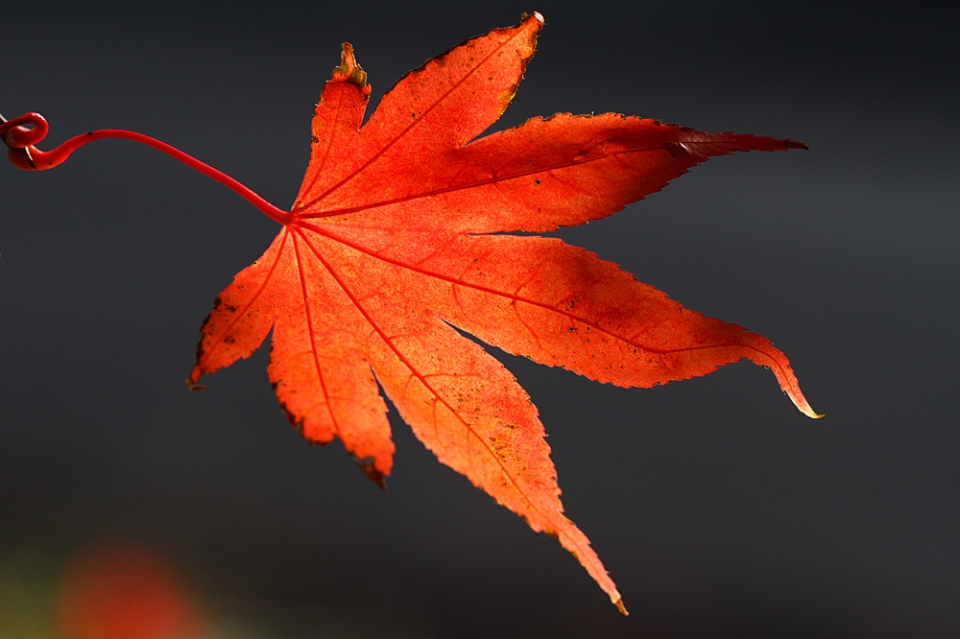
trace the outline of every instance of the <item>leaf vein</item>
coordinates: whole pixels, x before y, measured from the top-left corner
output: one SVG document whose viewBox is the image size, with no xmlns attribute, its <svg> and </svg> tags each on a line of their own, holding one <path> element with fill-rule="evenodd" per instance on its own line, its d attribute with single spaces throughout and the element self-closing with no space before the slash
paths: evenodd
<svg viewBox="0 0 960 639">
<path fill-rule="evenodd" d="M 429 197 L 491 185 L 546 173 L 552 171 L 586 164 L 603 160 L 615 155 L 627 155 L 635 153 L 644 153 L 664 149 L 665 144 L 659 144 L 646 147 L 621 151 L 616 151 L 579 160 L 573 160 L 516 172 L 475 181 L 421 192 L 377 202 L 314 213 L 299 213 L 298 218 L 303 219 L 312 219 L 332 217 L 398 204 Z M 316 202 L 312 202 L 303 209 L 309 208 Z"/>
<path fill-rule="evenodd" d="M 283 239 L 280 247 L 278 251 L 278 256 L 271 265 L 268 273 L 261 285 L 249 302 L 240 309 L 240 311 L 234 314 L 234 319 L 213 341 L 210 349 L 203 352 L 196 365 L 198 367 L 203 368 L 203 362 L 207 361 L 217 348 L 224 344 L 224 338 L 233 331 L 236 326 L 242 319 L 256 302 L 271 280 L 285 248 L 287 239 L 290 235 L 286 234 Z"/>
<path fill-rule="evenodd" d="M 333 410 L 320 362 L 319 351 L 317 347 L 316 340 L 310 308 L 306 277 L 303 268 L 303 262 L 296 236 L 295 234 L 293 244 L 295 250 L 304 308 L 311 345 L 311 355 L 314 363 L 314 367 L 325 399 L 324 403 L 330 416 L 335 431 L 342 440 L 340 428 L 337 417 Z M 307 241 L 302 232 L 297 228 L 297 234 Z"/>
<path fill-rule="evenodd" d="M 603 327 L 597 322 L 589 320 L 570 312 L 533 299 L 525 298 L 489 287 L 461 281 L 447 275 L 409 264 L 393 258 L 386 257 L 314 224 L 302 223 L 302 226 L 321 235 L 390 264 L 411 270 L 422 275 L 453 283 L 482 292 L 509 299 L 513 302 L 524 303 L 563 315 L 603 333 L 615 339 L 650 353 L 663 355 L 733 347 L 739 347 L 751 350 L 761 355 L 769 367 L 783 373 L 783 368 L 764 351 L 752 345 L 740 343 L 722 343 L 671 349 L 655 348 L 635 341 L 629 337 L 619 335 Z"/>
</svg>

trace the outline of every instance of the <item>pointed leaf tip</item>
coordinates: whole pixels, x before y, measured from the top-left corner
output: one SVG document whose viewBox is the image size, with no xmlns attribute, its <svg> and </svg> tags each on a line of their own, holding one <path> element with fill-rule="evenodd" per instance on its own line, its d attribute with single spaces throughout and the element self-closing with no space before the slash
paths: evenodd
<svg viewBox="0 0 960 639">
<path fill-rule="evenodd" d="M 782 390 L 802 413 L 811 418 L 816 419 L 821 419 L 825 415 L 817 413 L 807 401 L 801 390 L 797 379 L 785 356 L 770 345 L 774 361 L 773 365 L 748 356 L 755 363 L 769 367 L 774 374 Z"/>
<path fill-rule="evenodd" d="M 536 20 L 538 22 L 542 25 L 546 23 L 543 16 L 539 11 L 535 11 L 531 14 L 522 13 L 521 21 L 524 22 L 530 19 Z"/>
<path fill-rule="evenodd" d="M 794 376 L 791 384 L 783 387 L 784 391 L 799 410 L 805 415 L 813 419 L 820 419 L 826 415 L 818 413 L 812 408 L 803 395 Z"/>
<path fill-rule="evenodd" d="M 356 63 L 353 47 L 349 42 L 342 43 L 341 60 L 341 64 L 334 69 L 331 80 L 352 83 L 363 89 L 367 86 L 367 76 L 360 65 Z"/>
<path fill-rule="evenodd" d="M 386 475 L 376 467 L 376 460 L 371 457 L 362 458 L 352 455 L 353 460 L 364 475 L 378 486 L 382 490 L 386 490 Z"/>
<path fill-rule="evenodd" d="M 629 613 L 626 609 L 624 605 L 621 597 L 618 591 L 614 590 L 610 595 L 611 600 L 613 604 L 617 607 L 620 613 L 625 616 L 629 616 Z"/>
<path fill-rule="evenodd" d="M 791 396 L 791 398 L 799 410 L 805 415 L 813 419 L 822 419 L 826 415 L 815 412 L 801 395 L 800 401 Z"/>
</svg>

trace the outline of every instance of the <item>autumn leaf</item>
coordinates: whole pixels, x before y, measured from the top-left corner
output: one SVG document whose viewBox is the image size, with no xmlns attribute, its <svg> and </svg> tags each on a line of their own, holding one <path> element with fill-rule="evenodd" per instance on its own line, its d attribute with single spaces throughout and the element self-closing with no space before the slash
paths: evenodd
<svg viewBox="0 0 960 639">
<path fill-rule="evenodd" d="M 569 550 L 622 611 L 621 598 L 585 535 L 563 515 L 556 475 L 537 410 L 513 376 L 479 345 L 459 334 L 458 329 L 505 351 L 622 387 L 646 387 L 701 375 L 744 358 L 771 369 L 783 390 L 806 415 L 814 416 L 784 355 L 763 337 L 690 311 L 596 255 L 553 238 L 504 234 L 511 231 L 545 232 L 602 218 L 651 193 L 711 156 L 751 150 L 769 151 L 803 147 L 802 143 L 728 133 L 713 135 L 652 120 L 613 114 L 534 118 L 517 127 L 478 138 L 508 107 L 534 49 L 543 18 L 535 13 L 516 25 L 469 40 L 406 75 L 385 95 L 367 122 L 361 126 L 371 88 L 348 43 L 313 112 L 311 157 L 296 201 L 269 249 L 222 291 L 205 323 L 189 383 L 250 355 L 273 330 L 268 376 L 289 419 L 309 441 L 325 444 L 338 437 L 365 473 L 380 485 L 391 471 L 394 448 L 379 385 L 420 440 L 446 464 Z"/>
</svg>

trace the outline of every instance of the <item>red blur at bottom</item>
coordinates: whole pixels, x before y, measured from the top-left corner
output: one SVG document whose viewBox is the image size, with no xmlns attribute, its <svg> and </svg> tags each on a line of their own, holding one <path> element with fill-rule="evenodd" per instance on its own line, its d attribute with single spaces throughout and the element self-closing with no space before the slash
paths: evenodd
<svg viewBox="0 0 960 639">
<path fill-rule="evenodd" d="M 127 546 L 97 549 L 80 554 L 68 565 L 63 576 L 56 611 L 58 628 L 63 639 L 195 639 L 201 635 L 201 620 L 182 583 L 172 568 L 155 554 L 143 548 Z"/>
</svg>

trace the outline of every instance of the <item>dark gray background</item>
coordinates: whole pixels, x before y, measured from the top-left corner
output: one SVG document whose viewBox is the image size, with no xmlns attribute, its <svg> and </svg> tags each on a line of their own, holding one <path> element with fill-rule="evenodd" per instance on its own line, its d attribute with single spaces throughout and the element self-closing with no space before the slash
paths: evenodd
<svg viewBox="0 0 960 639">
<path fill-rule="evenodd" d="M 626 112 L 712 131 L 734 130 L 803 140 L 812 150 L 718 158 L 612 218 L 563 233 L 693 309 L 758 331 L 787 353 L 821 421 L 807 420 L 780 393 L 770 372 L 743 362 L 704 378 L 647 390 L 622 390 L 504 356 L 543 414 L 568 513 L 591 538 L 633 614 L 622 619 L 572 557 L 434 459 L 392 415 L 398 452 L 386 493 L 366 480 L 337 443 L 323 450 L 305 444 L 281 415 L 264 374 L 265 352 L 207 379 L 208 391 L 190 394 L 184 386 L 201 323 L 216 293 L 267 246 L 277 226 L 234 194 L 148 148 L 119 140 L 91 144 L 55 171 L 30 175 L 0 166 L 0 578 L 49 571 L 84 543 L 124 540 L 150 545 L 179 565 L 225 637 L 954 637 L 960 635 L 960 429 L 957 406 L 960 301 L 957 12 L 932 3 L 847 3 L 565 2 L 453 3 L 198 3 L 30 3 L 4 13 L 0 38 L 0 113 L 42 112 L 53 127 L 45 148 L 92 128 L 131 128 L 167 141 L 236 177 L 277 205 L 290 206 L 307 161 L 310 112 L 345 40 L 352 42 L 378 96 L 405 72 L 468 37 L 517 22 L 523 11 L 540 10 L 548 21 L 526 79 L 499 127 L 559 111 Z"/>
</svg>

